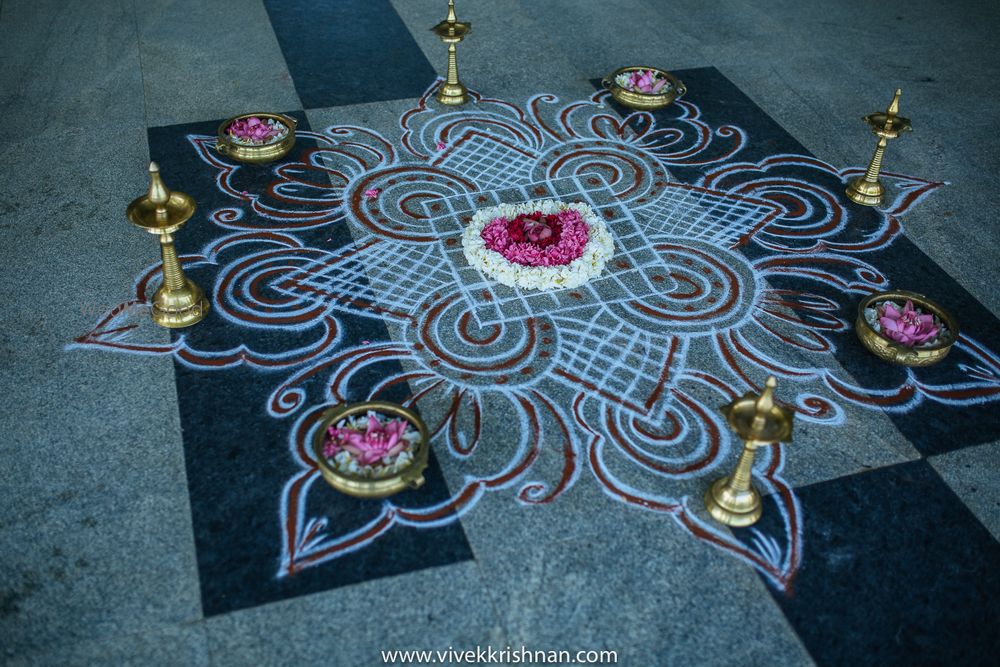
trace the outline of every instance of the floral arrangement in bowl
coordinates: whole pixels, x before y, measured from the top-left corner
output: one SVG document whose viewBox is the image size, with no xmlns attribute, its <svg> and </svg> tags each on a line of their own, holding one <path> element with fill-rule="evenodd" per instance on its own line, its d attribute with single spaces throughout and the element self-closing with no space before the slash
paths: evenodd
<svg viewBox="0 0 1000 667">
<path fill-rule="evenodd" d="M 225 130 L 234 143 L 246 146 L 260 146 L 280 141 L 286 137 L 289 131 L 287 126 L 279 120 L 272 118 L 260 118 L 256 116 L 252 116 L 244 118 L 238 118 L 232 121 Z"/>
<path fill-rule="evenodd" d="M 492 279 L 509 286 L 540 290 L 576 287 L 601 274 L 614 252 L 614 243 L 603 221 L 596 216 L 590 207 L 582 203 L 564 203 L 553 199 L 514 204 L 503 204 L 477 211 L 463 232 L 462 241 L 464 255 L 470 264 Z"/>
<path fill-rule="evenodd" d="M 933 346 L 940 337 L 949 337 L 949 332 L 943 321 L 931 312 L 925 312 L 913 304 L 912 300 L 907 300 L 901 308 L 898 303 L 887 300 L 865 308 L 865 318 L 875 331 L 895 342 L 909 348 Z"/>
<path fill-rule="evenodd" d="M 268 112 L 254 112 L 232 117 L 222 122 L 218 127 L 215 148 L 220 154 L 237 161 L 252 164 L 261 164 L 284 158 L 295 145 L 297 121 L 294 117 Z"/>
<path fill-rule="evenodd" d="M 674 75 L 668 71 L 648 66 L 626 66 L 616 70 L 602 79 L 602 85 L 609 91 L 616 102 L 630 108 L 642 110 L 653 110 L 662 108 L 672 103 L 687 92 L 686 86 Z"/>
<path fill-rule="evenodd" d="M 859 303 L 855 329 L 863 346 L 884 361 L 907 366 L 927 366 L 941 361 L 949 352 L 959 335 L 958 324 L 954 317 L 943 308 L 923 295 L 901 290 L 871 294 Z"/>
<path fill-rule="evenodd" d="M 420 432 L 404 419 L 398 418 L 393 419 L 369 410 L 365 415 L 348 416 L 327 428 L 322 451 L 328 465 L 341 473 L 368 479 L 378 479 L 395 475 L 410 466 L 414 459 L 413 448 L 421 439 Z"/>
<path fill-rule="evenodd" d="M 424 483 L 423 473 L 428 464 L 430 436 L 426 425 L 417 412 L 396 403 L 375 400 L 357 403 L 330 406 L 322 412 L 312 438 L 312 450 L 318 468 L 326 482 L 339 492 L 362 499 L 382 498 L 410 489 L 420 488 Z"/>
<path fill-rule="evenodd" d="M 671 86 L 671 82 L 656 70 L 652 69 L 637 69 L 630 71 L 622 72 L 615 77 L 615 83 L 624 90 L 642 94 L 658 94 Z"/>
</svg>

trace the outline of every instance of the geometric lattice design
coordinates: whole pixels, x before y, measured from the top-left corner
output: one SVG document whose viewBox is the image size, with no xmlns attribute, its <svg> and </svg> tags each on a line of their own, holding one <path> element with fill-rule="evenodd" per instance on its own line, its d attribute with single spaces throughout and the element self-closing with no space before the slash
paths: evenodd
<svg viewBox="0 0 1000 667">
<path fill-rule="evenodd" d="M 486 189 L 497 188 L 529 180 L 531 171 L 535 161 L 535 156 L 521 148 L 516 147 L 502 139 L 480 131 L 470 130 L 454 143 L 445 154 L 433 162 L 434 166 L 442 167 L 472 179 Z"/>
<path fill-rule="evenodd" d="M 669 270 L 626 208 L 620 205 L 610 188 L 596 175 L 566 177 L 487 192 L 466 194 L 423 202 L 428 213 L 433 205 L 438 207 L 438 214 L 428 220 L 442 245 L 454 275 L 453 282 L 467 299 L 473 314 L 481 325 L 521 319 L 542 313 L 550 315 L 624 301 L 642 300 L 653 295 L 667 295 L 676 287 Z M 540 199 L 552 199 L 586 203 L 604 220 L 615 243 L 614 255 L 602 275 L 576 288 L 546 291 L 524 290 L 503 285 L 485 276 L 468 264 L 461 246 L 461 231 L 477 209 L 504 203 L 515 203 Z"/>
<path fill-rule="evenodd" d="M 374 239 L 360 244 L 358 249 L 335 255 L 305 266 L 293 275 L 279 280 L 274 286 L 278 291 L 328 304 L 334 310 L 341 310 L 377 318 L 387 317 L 399 320 L 407 319 L 434 290 L 451 282 L 452 278 L 449 272 L 441 267 L 441 257 L 429 257 L 440 252 L 432 245 L 397 245 L 390 248 L 388 243 Z M 387 300 L 386 286 L 391 286 L 391 298 Z"/>
<path fill-rule="evenodd" d="M 592 317 L 556 318 L 562 339 L 567 343 L 561 348 L 556 374 L 562 380 L 584 389 L 589 382 L 605 397 L 640 413 L 647 411 L 659 396 L 676 356 L 678 340 L 640 330 L 604 309 L 596 308 Z M 635 405 L 630 402 L 641 400 L 645 405 Z"/>
<path fill-rule="evenodd" d="M 674 182 L 666 183 L 662 196 L 650 204 L 635 211 L 636 215 L 651 235 L 665 235 L 682 238 L 706 241 L 718 247 L 734 247 L 780 212 L 774 203 L 742 197 L 729 193 L 723 196 L 706 189 Z"/>
</svg>

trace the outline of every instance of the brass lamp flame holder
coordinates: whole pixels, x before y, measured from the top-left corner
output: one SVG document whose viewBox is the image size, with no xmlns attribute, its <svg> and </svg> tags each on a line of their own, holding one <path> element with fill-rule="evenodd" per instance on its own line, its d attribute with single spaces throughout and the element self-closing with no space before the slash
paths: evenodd
<svg viewBox="0 0 1000 667">
<path fill-rule="evenodd" d="M 762 505 L 760 494 L 751 483 L 752 471 L 756 449 L 762 445 L 778 442 L 790 442 L 792 434 L 793 411 L 774 402 L 773 394 L 777 383 L 772 375 L 767 380 L 763 391 L 759 396 L 750 391 L 721 408 L 728 424 L 745 443 L 734 473 L 715 481 L 705 495 L 706 507 L 713 518 L 726 525 L 739 527 L 752 525 L 761 517 Z"/>
<path fill-rule="evenodd" d="M 193 198 L 181 192 L 172 192 L 165 186 L 156 163 L 151 161 L 149 168 L 151 182 L 147 193 L 131 202 L 126 209 L 126 216 L 131 223 L 144 230 L 159 237 L 162 259 L 163 282 L 153 295 L 151 317 L 156 324 L 169 328 L 180 328 L 190 326 L 202 320 L 209 310 L 209 303 L 201 289 L 184 274 L 174 246 L 174 236 L 192 216 L 196 207 Z"/>
<path fill-rule="evenodd" d="M 912 131 L 910 119 L 898 115 L 901 90 L 897 88 L 891 102 L 886 111 L 869 114 L 862 119 L 880 139 L 865 174 L 852 179 L 846 190 L 847 196 L 856 203 L 867 206 L 882 206 L 884 199 L 885 188 L 878 179 L 885 150 L 889 140 L 898 138 L 903 132 Z"/>
<path fill-rule="evenodd" d="M 447 105 L 460 105 L 466 103 L 469 99 L 468 91 L 465 85 L 460 82 L 458 74 L 456 45 L 462 41 L 471 30 L 471 23 L 457 21 L 454 4 L 454 0 L 449 0 L 447 17 L 431 29 L 448 47 L 448 63 L 446 80 L 439 88 L 435 98 L 441 103 Z"/>
</svg>

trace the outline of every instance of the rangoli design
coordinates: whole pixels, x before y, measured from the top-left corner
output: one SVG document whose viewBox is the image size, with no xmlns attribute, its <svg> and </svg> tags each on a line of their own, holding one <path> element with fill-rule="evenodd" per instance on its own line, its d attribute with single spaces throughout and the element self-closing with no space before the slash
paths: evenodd
<svg viewBox="0 0 1000 667">
<path fill-rule="evenodd" d="M 193 348 L 181 334 L 168 345 L 143 336 L 150 325 L 130 307 L 144 303 L 160 268 L 155 264 L 137 279 L 135 297 L 109 312 L 73 346 L 171 356 L 182 365 L 211 372 L 246 365 L 274 378 L 264 418 L 288 421 L 288 454 L 300 468 L 274 504 L 283 539 L 279 578 L 362 549 L 396 525 L 430 528 L 457 520 L 486 493 L 511 493 L 526 507 L 556 502 L 579 483 L 597 483 L 610 499 L 673 518 L 679 528 L 754 566 L 779 588 L 788 589 L 800 563 L 803 516 L 794 491 L 782 478 L 783 452 L 775 446 L 762 451 L 754 476 L 780 509 L 784 532 L 723 531 L 695 510 L 710 480 L 726 469 L 734 444 L 717 408 L 773 374 L 782 379 L 782 397 L 796 408 L 798 420 L 834 429 L 844 421 L 845 405 L 905 412 L 927 400 L 964 405 L 1000 398 L 1000 358 L 977 341 L 963 336 L 930 384 L 918 370 L 899 369 L 892 384 L 862 387 L 838 370 L 831 334 L 849 331 L 857 300 L 889 283 L 864 253 L 892 244 L 903 231 L 898 218 L 942 183 L 883 173 L 896 187 L 895 200 L 870 222 L 858 222 L 842 196 L 845 181 L 862 169 L 838 170 L 812 157 L 781 154 L 754 163 L 738 161 L 751 136 L 736 126 L 707 126 L 697 105 L 684 99 L 672 106 L 670 119 L 637 112 L 623 118 L 611 111 L 607 92 L 564 105 L 553 95 L 535 95 L 524 107 L 474 94 L 474 104 L 460 111 L 436 105 L 429 93 L 401 117 L 398 141 L 363 127 L 339 126 L 299 134 L 300 143 L 315 142 L 294 161 L 275 166 L 268 188 L 246 186 L 245 167 L 224 160 L 211 148 L 215 137 L 191 134 L 189 141 L 232 205 L 207 212 L 218 237 L 198 254 L 183 257 L 186 270 L 198 269 L 216 313 L 246 342 L 223 349 Z M 406 385 L 434 434 L 433 451 L 450 474 L 448 500 L 428 506 L 384 501 L 377 517 L 364 525 L 342 526 L 314 508 L 317 494 L 330 501 L 309 445 L 324 405 L 372 397 Z M 461 256 L 461 229 L 478 208 L 538 199 L 584 202 L 600 215 L 614 238 L 615 253 L 602 275 L 577 288 L 551 292 L 525 292 L 485 279 Z M 344 346 L 339 313 L 352 313 L 387 321 L 392 339 Z M 347 224 L 355 234 L 354 248 L 311 247 L 300 238 L 301 231 Z M 286 332 L 288 347 L 256 346 L 255 331 Z M 698 168 L 703 175 L 697 183 L 682 183 L 671 175 L 671 168 Z M 486 433 L 486 413 L 507 432 Z"/>
</svg>

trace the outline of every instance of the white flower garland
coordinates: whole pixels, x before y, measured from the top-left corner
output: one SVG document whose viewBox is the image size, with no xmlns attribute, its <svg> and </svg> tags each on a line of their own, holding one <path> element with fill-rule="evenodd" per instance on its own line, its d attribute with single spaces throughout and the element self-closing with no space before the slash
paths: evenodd
<svg viewBox="0 0 1000 667">
<path fill-rule="evenodd" d="M 577 287 L 600 275 L 604 269 L 606 262 L 614 255 L 614 242 L 604 223 L 587 204 L 579 203 L 566 203 L 555 200 L 541 200 L 512 204 L 503 204 L 478 210 L 463 232 L 462 241 L 464 255 L 469 263 L 488 277 L 508 286 L 539 290 L 563 289 Z M 547 216 L 571 209 L 577 211 L 589 228 L 588 239 L 581 256 L 566 265 L 554 266 L 525 266 L 509 261 L 499 253 L 487 247 L 481 235 L 483 228 L 498 216 L 512 221 L 519 215 L 540 211 Z"/>
</svg>

